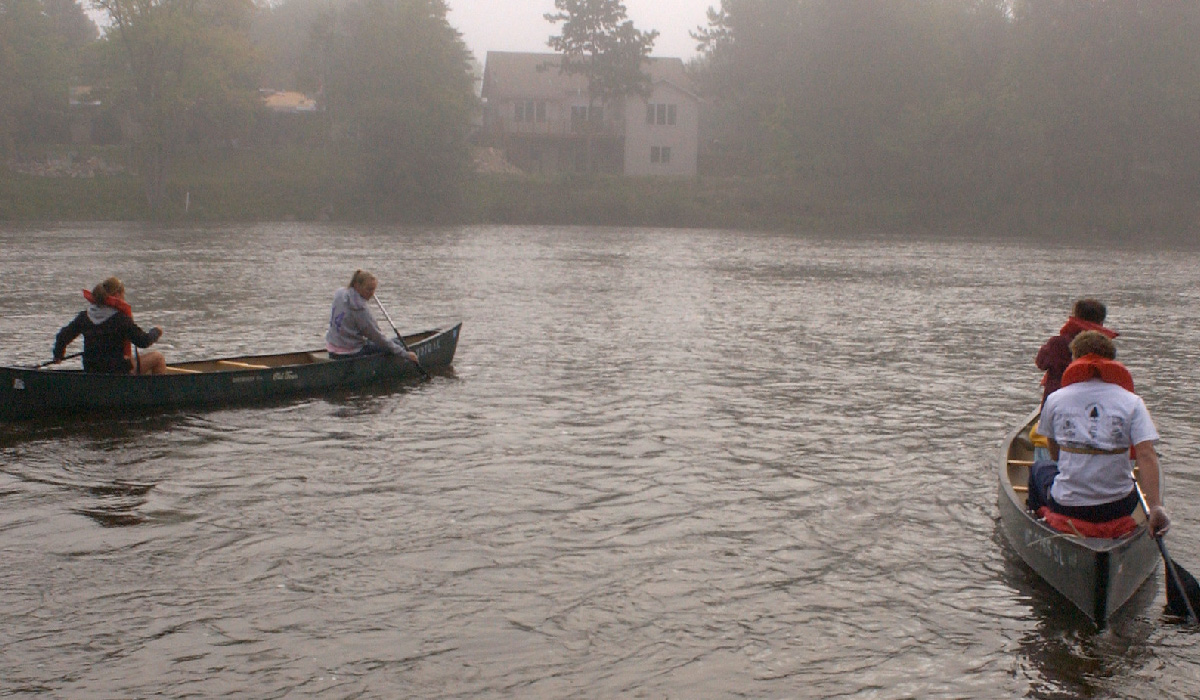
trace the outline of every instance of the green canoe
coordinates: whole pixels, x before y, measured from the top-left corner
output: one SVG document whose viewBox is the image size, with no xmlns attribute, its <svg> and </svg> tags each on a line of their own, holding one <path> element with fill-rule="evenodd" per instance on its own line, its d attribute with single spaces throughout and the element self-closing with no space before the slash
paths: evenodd
<svg viewBox="0 0 1200 700">
<path fill-rule="evenodd" d="M 220 406 L 253 403 L 299 396 L 313 396 L 341 390 L 360 390 L 394 386 L 423 378 L 422 370 L 431 374 L 449 367 L 455 354 L 461 322 L 447 327 L 405 336 L 405 342 L 418 357 L 422 368 L 396 356 L 384 355 L 333 361 L 325 350 L 221 358 L 170 364 L 166 375 L 142 376 L 88 373 L 78 370 L 39 368 L 0 367 L 0 420 L 8 422 L 87 412 L 115 413 L 164 410 L 201 406 Z"/>
</svg>

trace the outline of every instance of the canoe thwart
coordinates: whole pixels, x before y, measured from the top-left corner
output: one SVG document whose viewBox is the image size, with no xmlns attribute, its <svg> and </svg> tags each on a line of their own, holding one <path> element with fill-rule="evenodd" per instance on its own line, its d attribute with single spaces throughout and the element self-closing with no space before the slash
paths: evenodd
<svg viewBox="0 0 1200 700">
<path fill-rule="evenodd" d="M 226 360 L 217 360 L 216 363 L 221 365 L 230 366 L 246 369 L 269 369 L 269 366 L 260 364 L 247 363 L 238 361 Z"/>
</svg>

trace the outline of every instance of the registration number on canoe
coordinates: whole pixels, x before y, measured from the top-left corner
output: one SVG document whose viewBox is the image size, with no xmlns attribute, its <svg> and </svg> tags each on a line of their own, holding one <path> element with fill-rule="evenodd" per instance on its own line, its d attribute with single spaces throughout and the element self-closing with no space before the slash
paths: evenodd
<svg viewBox="0 0 1200 700">
<path fill-rule="evenodd" d="M 1024 539 L 1027 548 L 1039 550 L 1043 555 L 1060 566 L 1074 567 L 1079 565 L 1079 556 L 1077 552 L 1060 547 L 1056 538 L 1042 536 L 1035 532 L 1026 531 Z"/>
<path fill-rule="evenodd" d="M 270 377 L 272 381 L 295 381 L 300 377 L 292 370 L 274 371 Z M 232 383 L 237 384 L 263 381 L 264 375 L 255 373 L 241 376 L 235 376 L 231 377 Z"/>
</svg>

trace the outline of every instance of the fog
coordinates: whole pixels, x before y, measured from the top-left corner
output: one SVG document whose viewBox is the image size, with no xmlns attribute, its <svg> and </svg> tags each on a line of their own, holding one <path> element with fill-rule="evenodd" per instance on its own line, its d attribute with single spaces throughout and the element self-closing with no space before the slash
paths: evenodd
<svg viewBox="0 0 1200 700">
<path fill-rule="evenodd" d="M 392 219 L 493 223 L 554 223 L 710 227 L 1002 228 L 1006 230 L 1194 232 L 1200 218 L 1200 3 L 1104 3 L 955 0 L 923 3 L 888 0 L 627 0 L 575 7 L 578 25 L 598 32 L 568 36 L 558 50 L 580 57 L 597 47 L 597 60 L 572 61 L 566 76 L 536 75 L 545 62 L 524 54 L 551 52 L 548 40 L 567 26 L 546 22 L 555 0 L 279 0 L 257 5 L 233 0 L 94 0 L 85 8 L 70 0 L 0 0 L 0 219 Z M 124 28 L 100 42 L 85 10 L 123 18 Z M 709 26 L 707 10 L 718 3 L 723 10 Z M 626 15 L 638 32 L 621 32 Z M 77 179 L 72 190 L 52 178 Z M 659 32 L 652 46 L 642 32 Z"/>
<path fill-rule="evenodd" d="M 543 19 L 543 15 L 554 10 L 553 0 L 449 0 L 450 23 L 462 33 L 464 40 L 477 59 L 483 61 L 487 51 L 549 51 L 546 38 L 557 32 L 556 27 Z M 696 54 L 696 43 L 688 33 L 707 23 L 705 10 L 720 3 L 713 0 L 626 0 L 625 4 L 630 18 L 639 29 L 660 31 L 653 53 L 654 56 L 689 59 Z"/>
</svg>

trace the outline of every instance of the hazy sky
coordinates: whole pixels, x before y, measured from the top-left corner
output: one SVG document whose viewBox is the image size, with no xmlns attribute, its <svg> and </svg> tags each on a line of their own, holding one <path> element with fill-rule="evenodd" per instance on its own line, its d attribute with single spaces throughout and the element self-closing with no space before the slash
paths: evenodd
<svg viewBox="0 0 1200 700">
<path fill-rule="evenodd" d="M 481 63 L 489 50 L 527 51 L 552 51 L 545 45 L 549 36 L 560 33 L 561 24 L 553 25 L 543 19 L 543 14 L 555 11 L 553 0 L 448 0 L 450 23 L 463 34 L 464 41 Z M 687 60 L 695 55 L 695 42 L 687 33 L 707 23 L 706 11 L 710 6 L 719 5 L 719 0 L 623 0 L 630 18 L 638 29 L 659 31 L 652 56 L 677 57 Z"/>
</svg>

